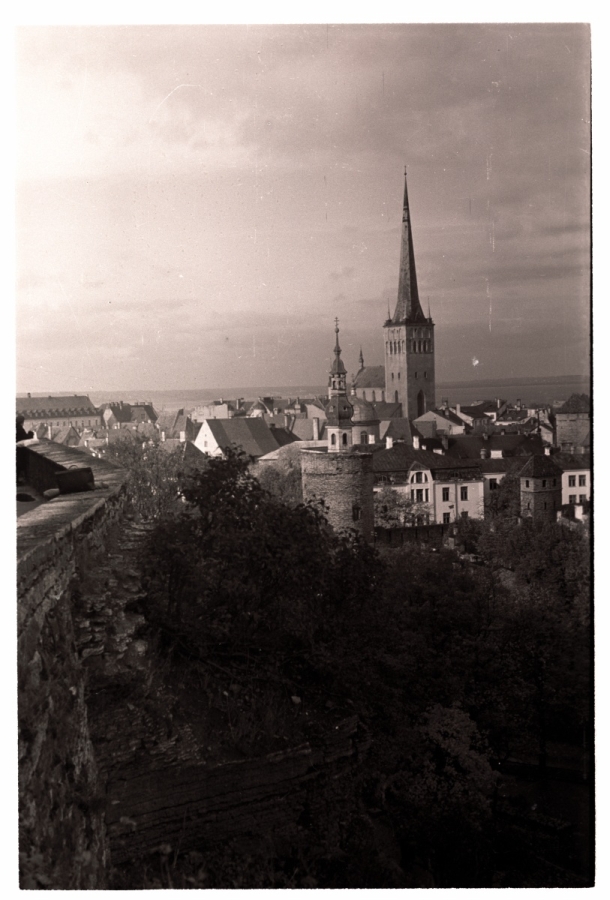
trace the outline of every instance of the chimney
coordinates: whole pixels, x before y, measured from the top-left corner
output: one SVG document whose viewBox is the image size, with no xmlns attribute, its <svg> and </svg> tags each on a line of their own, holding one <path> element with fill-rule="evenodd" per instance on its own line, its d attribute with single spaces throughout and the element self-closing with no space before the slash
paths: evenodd
<svg viewBox="0 0 610 900">
<path fill-rule="evenodd" d="M 312 420 L 313 424 L 313 441 L 319 441 L 319 418 L 314 416 Z"/>
<path fill-rule="evenodd" d="M 31 394 L 29 391 L 27 394 L 28 399 L 29 398 L 31 398 Z"/>
<path fill-rule="evenodd" d="M 448 409 L 449 405 L 448 400 L 448 398 L 443 398 L 442 401 L 442 406 L 444 409 Z"/>
<path fill-rule="evenodd" d="M 544 454 L 548 456 L 550 456 L 550 448 L 549 446 L 545 446 L 544 449 Z"/>
<path fill-rule="evenodd" d="M 393 439 L 391 436 L 387 436 L 385 440 L 386 440 L 386 449 L 389 449 L 388 450 L 393 448 Z M 414 443 L 414 447 L 415 445 L 415 440 L 419 440 L 418 439 L 414 437 L 413 439 Z"/>
<path fill-rule="evenodd" d="M 459 417 L 460 416 L 461 410 L 461 404 L 457 403 L 455 407 L 456 413 Z"/>
<path fill-rule="evenodd" d="M 418 450 L 420 449 L 420 439 L 418 435 L 413 435 L 413 449 Z"/>
<path fill-rule="evenodd" d="M 165 442 L 166 438 L 166 433 L 163 429 L 161 432 L 161 441 L 164 442 Z"/>
<path fill-rule="evenodd" d="M 448 436 L 445 432 L 441 434 L 441 439 L 442 445 L 444 450 L 448 450 L 449 446 L 449 443 Z"/>
<path fill-rule="evenodd" d="M 520 398 L 519 397 L 516 401 L 516 406 L 518 410 L 521 410 L 522 408 L 522 402 Z"/>
</svg>

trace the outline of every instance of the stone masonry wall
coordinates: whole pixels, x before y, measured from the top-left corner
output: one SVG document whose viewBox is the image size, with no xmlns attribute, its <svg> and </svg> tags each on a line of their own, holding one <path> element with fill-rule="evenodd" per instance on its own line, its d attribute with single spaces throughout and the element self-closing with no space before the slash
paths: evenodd
<svg viewBox="0 0 610 900">
<path fill-rule="evenodd" d="M 327 507 L 327 517 L 330 524 L 337 530 L 353 529 L 368 541 L 373 541 L 374 532 L 373 482 L 372 455 L 360 452 L 348 453 L 319 452 L 304 450 L 301 455 L 303 494 L 305 500 L 323 500 Z M 361 518 L 355 521 L 353 514 L 354 505 L 361 510 Z"/>
<path fill-rule="evenodd" d="M 19 518 L 17 533 L 19 790 L 20 806 L 20 867 L 22 888 L 54 888 L 71 889 L 104 887 L 107 851 L 103 821 L 104 802 L 100 792 L 95 761 L 89 733 L 83 672 L 76 648 L 71 586 L 78 573 L 103 555 L 107 534 L 120 518 L 125 500 L 122 472 L 77 451 L 43 442 L 28 448 L 28 459 L 33 471 L 47 473 L 57 467 L 92 465 L 97 483 L 106 485 L 95 491 L 58 497 Z"/>
</svg>

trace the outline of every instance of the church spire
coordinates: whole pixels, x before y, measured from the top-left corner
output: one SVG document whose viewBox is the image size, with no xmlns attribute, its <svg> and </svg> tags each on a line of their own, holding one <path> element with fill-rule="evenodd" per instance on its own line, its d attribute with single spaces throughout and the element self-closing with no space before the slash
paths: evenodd
<svg viewBox="0 0 610 900">
<path fill-rule="evenodd" d="M 362 345 L 360 348 L 359 361 L 360 370 L 364 369 L 364 360 L 363 356 Z"/>
<path fill-rule="evenodd" d="M 420 303 L 417 282 L 407 187 L 406 166 L 405 169 L 404 195 L 403 204 L 402 231 L 400 266 L 398 294 L 397 302 L 392 322 L 398 324 L 405 321 L 416 322 L 425 322 L 426 320 Z"/>
<path fill-rule="evenodd" d="M 336 375 L 345 375 L 347 371 L 341 358 L 341 349 L 339 345 L 339 331 L 338 318 L 335 318 L 335 329 L 336 339 L 334 351 L 335 357 L 331 370 L 331 376 Z"/>
</svg>

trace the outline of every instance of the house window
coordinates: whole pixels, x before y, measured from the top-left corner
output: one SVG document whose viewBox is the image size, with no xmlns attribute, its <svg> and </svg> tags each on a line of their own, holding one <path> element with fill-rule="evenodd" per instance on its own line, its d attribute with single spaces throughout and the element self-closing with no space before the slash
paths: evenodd
<svg viewBox="0 0 610 900">
<path fill-rule="evenodd" d="M 428 372 L 424 371 L 424 379 L 427 379 L 427 373 Z"/>
<path fill-rule="evenodd" d="M 342 438 L 342 443 L 343 445 L 347 445 L 348 441 L 347 434 L 345 433 L 343 433 Z"/>
<path fill-rule="evenodd" d="M 360 436 L 360 443 L 362 444 L 366 444 L 367 442 L 367 432 L 363 431 Z"/>
<path fill-rule="evenodd" d="M 416 492 L 416 502 L 420 503 L 423 502 L 423 490 L 421 489 L 417 489 Z"/>
<path fill-rule="evenodd" d="M 468 488 L 465 486 L 461 486 L 460 491 L 460 498 L 463 502 L 464 501 L 468 500 Z"/>
<path fill-rule="evenodd" d="M 578 476 L 579 480 L 578 483 L 580 487 L 586 486 L 586 475 L 583 474 Z"/>
<path fill-rule="evenodd" d="M 414 374 L 415 379 L 419 378 L 418 377 L 418 373 L 416 371 Z"/>
<path fill-rule="evenodd" d="M 425 501 L 426 503 L 429 502 L 429 489 L 425 489 Z"/>
<path fill-rule="evenodd" d="M 448 487 L 443 487 L 442 490 L 442 501 L 445 502 L 449 502 L 450 492 Z"/>
<path fill-rule="evenodd" d="M 493 478 L 489 480 L 489 487 L 490 491 L 496 490 L 498 488 L 498 484 L 497 479 Z"/>
<path fill-rule="evenodd" d="M 333 433 L 331 436 L 331 445 L 334 446 L 336 445 L 336 435 Z"/>
<path fill-rule="evenodd" d="M 547 485 L 546 479 L 542 479 L 542 486 L 544 489 Z"/>
<path fill-rule="evenodd" d="M 580 496 L 579 494 L 579 503 L 582 504 L 586 502 L 586 496 L 585 494 L 581 494 Z"/>
<path fill-rule="evenodd" d="M 362 515 L 362 511 L 361 509 L 358 505 L 354 504 L 352 508 L 352 513 L 353 521 L 355 522 L 360 520 Z"/>
<path fill-rule="evenodd" d="M 462 511 L 461 514 L 461 518 L 463 519 L 467 519 L 469 515 L 468 512 L 469 511 Z"/>
<path fill-rule="evenodd" d="M 391 380 L 394 381 L 394 374 L 392 371 L 391 376 Z"/>
<path fill-rule="evenodd" d="M 526 489 L 527 487 L 528 489 L 530 485 L 529 480 L 530 479 L 526 479 L 525 482 Z"/>
<path fill-rule="evenodd" d="M 569 495 L 569 496 L 568 500 L 569 504 L 575 504 L 576 502 L 576 495 Z"/>
<path fill-rule="evenodd" d="M 415 480 L 417 484 L 422 483 L 422 472 L 417 472 L 415 476 Z"/>
<path fill-rule="evenodd" d="M 450 513 L 446 512 L 447 513 L 443 513 L 443 524 L 449 524 L 451 520 L 451 518 Z"/>
<path fill-rule="evenodd" d="M 571 487 L 575 487 L 576 485 L 576 476 L 571 474 L 568 478 L 568 486 Z"/>
<path fill-rule="evenodd" d="M 415 491 L 412 489 L 410 493 L 411 493 L 411 501 L 414 502 L 415 498 Z"/>
<path fill-rule="evenodd" d="M 400 370 L 397 375 L 398 380 L 400 380 L 401 375 Z"/>
<path fill-rule="evenodd" d="M 376 393 L 373 389 L 372 394 L 372 401 L 375 402 L 376 402 Z"/>
</svg>

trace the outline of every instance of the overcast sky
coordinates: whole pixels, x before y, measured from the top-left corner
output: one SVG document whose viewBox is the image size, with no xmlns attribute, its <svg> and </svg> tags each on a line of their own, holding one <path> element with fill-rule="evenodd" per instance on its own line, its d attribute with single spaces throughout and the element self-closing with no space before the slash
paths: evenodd
<svg viewBox="0 0 610 900">
<path fill-rule="evenodd" d="M 420 297 L 435 319 L 437 381 L 571 374 L 587 371 L 589 343 L 589 30 L 583 25 L 492 25 L 64 27 L 20 29 L 18 44 L 17 391 L 82 391 L 324 384 L 333 346 L 333 319 L 339 316 L 344 361 L 354 373 L 361 344 L 367 365 L 383 362 L 381 325 L 397 299 L 403 167 L 408 166 L 409 192 Z"/>
</svg>

